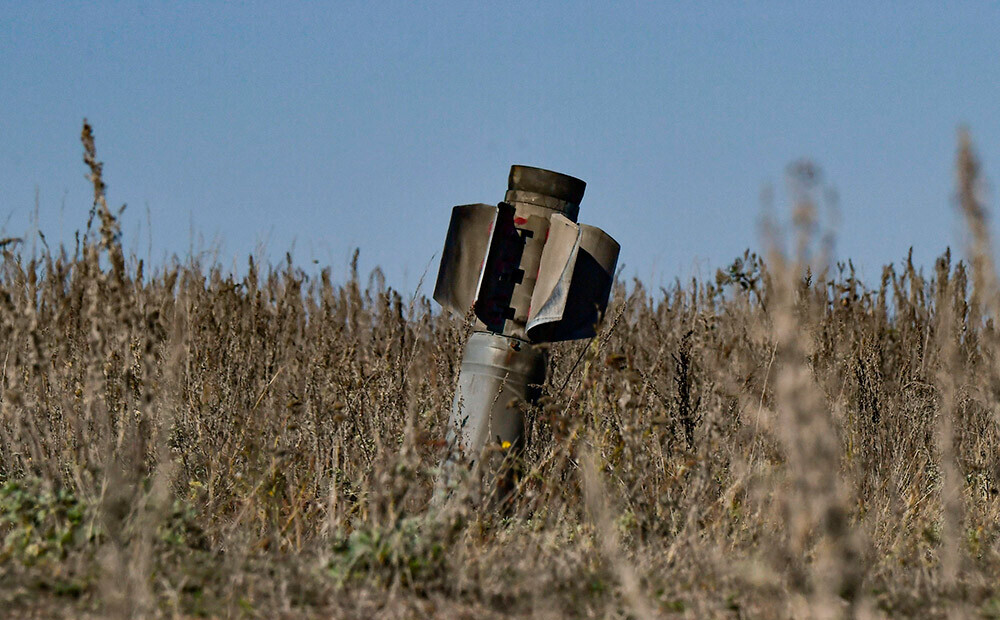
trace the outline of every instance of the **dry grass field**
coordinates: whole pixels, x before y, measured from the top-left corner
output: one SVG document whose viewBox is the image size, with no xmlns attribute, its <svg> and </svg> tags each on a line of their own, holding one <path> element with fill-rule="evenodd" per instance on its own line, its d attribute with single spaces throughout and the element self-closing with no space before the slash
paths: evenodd
<svg viewBox="0 0 1000 620">
<path fill-rule="evenodd" d="M 539 405 L 527 407 L 531 444 L 523 459 L 517 499 L 505 513 L 481 507 L 473 499 L 491 486 L 472 473 L 444 493 L 434 482 L 467 324 L 442 315 L 423 295 L 412 298 L 386 287 L 379 273 L 334 284 L 326 272 L 312 279 L 291 263 L 270 268 L 251 262 L 241 280 L 194 258 L 151 268 L 123 252 L 116 212 L 107 205 L 90 129 L 82 140 L 94 187 L 92 219 L 76 248 L 46 250 L 34 258 L 14 240 L 5 241 L 0 272 L 0 612 L 4 617 L 467 618 L 512 617 L 681 618 L 1000 617 L 1000 295 L 985 219 L 978 164 L 966 138 L 958 145 L 956 195 L 970 232 L 965 263 L 949 253 L 924 270 L 907 260 L 885 269 L 877 286 L 860 282 L 849 264 L 822 268 L 826 244 L 816 216 L 825 194 L 812 169 L 801 165 L 790 174 L 796 223 L 767 256 L 744 255 L 715 278 L 651 292 L 638 282 L 619 282 L 598 338 L 550 346 L 548 382 Z"/>
</svg>

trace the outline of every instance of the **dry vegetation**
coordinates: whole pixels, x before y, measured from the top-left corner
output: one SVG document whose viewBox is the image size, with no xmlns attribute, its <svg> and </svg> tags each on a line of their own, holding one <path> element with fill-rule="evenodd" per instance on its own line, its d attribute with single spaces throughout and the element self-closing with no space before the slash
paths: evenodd
<svg viewBox="0 0 1000 620">
<path fill-rule="evenodd" d="M 0 449 L 0 602 L 8 617 L 202 616 L 213 617 L 761 617 L 1000 616 L 1000 408 L 1000 305 L 974 155 L 964 138 L 958 156 L 958 202 L 970 226 L 969 265 L 946 254 L 926 274 L 909 262 L 886 269 L 875 289 L 857 280 L 849 264 L 826 269 L 814 216 L 824 193 L 810 167 L 791 174 L 798 238 L 793 250 L 759 259 L 748 253 L 711 282 L 694 282 L 651 294 L 638 283 L 618 286 L 600 337 L 551 347 L 549 379 L 541 404 L 529 410 L 531 438 L 517 500 L 507 515 L 473 505 L 482 481 L 469 475 L 442 501 L 431 501 L 466 326 L 435 311 L 424 297 L 404 298 L 374 273 L 363 286 L 357 275 L 341 286 L 288 266 L 262 269 L 253 262 L 239 281 L 193 259 L 145 273 L 143 264 L 123 254 L 116 215 L 109 209 L 89 127 L 82 135 L 95 192 L 94 225 L 73 251 L 46 252 L 34 260 L 8 242 L 0 274 L 0 337 L 3 358 Z"/>
</svg>

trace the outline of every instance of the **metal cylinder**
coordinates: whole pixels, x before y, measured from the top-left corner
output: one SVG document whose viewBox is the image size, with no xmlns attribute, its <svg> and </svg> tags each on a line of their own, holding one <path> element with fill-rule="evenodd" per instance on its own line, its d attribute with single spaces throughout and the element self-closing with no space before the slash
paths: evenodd
<svg viewBox="0 0 1000 620">
<path fill-rule="evenodd" d="M 539 168 L 519 165 L 515 165 L 511 167 L 508 179 L 508 190 L 505 197 L 505 201 L 516 206 L 535 205 L 558 211 L 573 221 L 577 220 L 580 205 L 587 185 L 583 180 L 567 175 Z"/>
<path fill-rule="evenodd" d="M 474 332 L 466 343 L 449 422 L 448 443 L 451 448 L 443 465 L 444 481 L 463 469 L 451 466 L 459 462 L 475 466 L 493 481 L 491 495 L 503 503 L 515 486 L 521 461 L 517 457 L 525 447 L 525 410 L 538 400 L 545 377 L 546 355 L 543 343 L 592 336 L 606 306 L 618 253 L 618 244 L 600 229 L 576 223 L 587 183 L 577 178 L 540 168 L 512 165 L 505 200 L 494 206 L 484 204 L 458 205 L 453 210 L 433 298 L 457 316 L 475 315 Z"/>
<path fill-rule="evenodd" d="M 487 332 L 475 332 L 470 337 L 466 345 L 449 421 L 449 445 L 453 446 L 453 456 L 470 464 L 477 462 L 484 451 L 492 449 L 500 454 L 515 454 L 524 447 L 524 404 L 537 400 L 545 375 L 545 356 L 542 350 L 519 339 Z"/>
</svg>

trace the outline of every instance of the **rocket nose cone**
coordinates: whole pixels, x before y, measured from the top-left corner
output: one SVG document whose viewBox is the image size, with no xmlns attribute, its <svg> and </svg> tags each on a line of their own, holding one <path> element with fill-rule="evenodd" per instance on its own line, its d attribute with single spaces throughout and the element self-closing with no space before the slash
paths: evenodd
<svg viewBox="0 0 1000 620">
<path fill-rule="evenodd" d="M 584 195 L 586 184 L 583 180 L 567 175 L 539 168 L 519 165 L 512 165 L 508 181 L 508 190 L 526 191 L 550 196 L 575 205 L 579 205 Z"/>
</svg>

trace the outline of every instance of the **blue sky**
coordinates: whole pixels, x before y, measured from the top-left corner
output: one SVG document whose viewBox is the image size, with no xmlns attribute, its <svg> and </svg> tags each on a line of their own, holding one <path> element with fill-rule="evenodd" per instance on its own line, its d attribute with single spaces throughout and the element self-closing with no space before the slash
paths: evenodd
<svg viewBox="0 0 1000 620">
<path fill-rule="evenodd" d="M 412 290 L 427 267 L 432 281 L 452 204 L 501 201 L 511 163 L 547 167 L 588 181 L 580 220 L 604 228 L 621 242 L 625 276 L 638 276 L 654 287 L 694 275 L 709 276 L 747 248 L 760 249 L 761 194 L 773 186 L 780 214 L 786 166 L 804 156 L 818 163 L 837 194 L 837 258 L 851 258 L 869 280 L 877 279 L 882 264 L 902 259 L 912 244 L 916 259 L 926 265 L 949 244 L 960 248 L 964 234 L 952 200 L 956 128 L 969 126 L 990 180 L 1000 168 L 1000 9 L 973 4 L 903 3 L 480 3 L 59 3 L 2 1 L 0 5 L 0 222 L 8 235 L 31 231 L 38 196 L 38 223 L 48 239 L 70 241 L 91 207 L 78 138 L 84 116 L 94 125 L 112 204 L 126 203 L 125 242 L 138 256 L 156 261 L 191 249 L 214 249 L 220 263 L 243 267 L 247 254 L 263 248 L 274 261 L 291 249 L 297 263 L 330 267 L 342 279 L 354 246 L 360 248 L 363 270 L 381 265 L 393 285 Z"/>
</svg>

